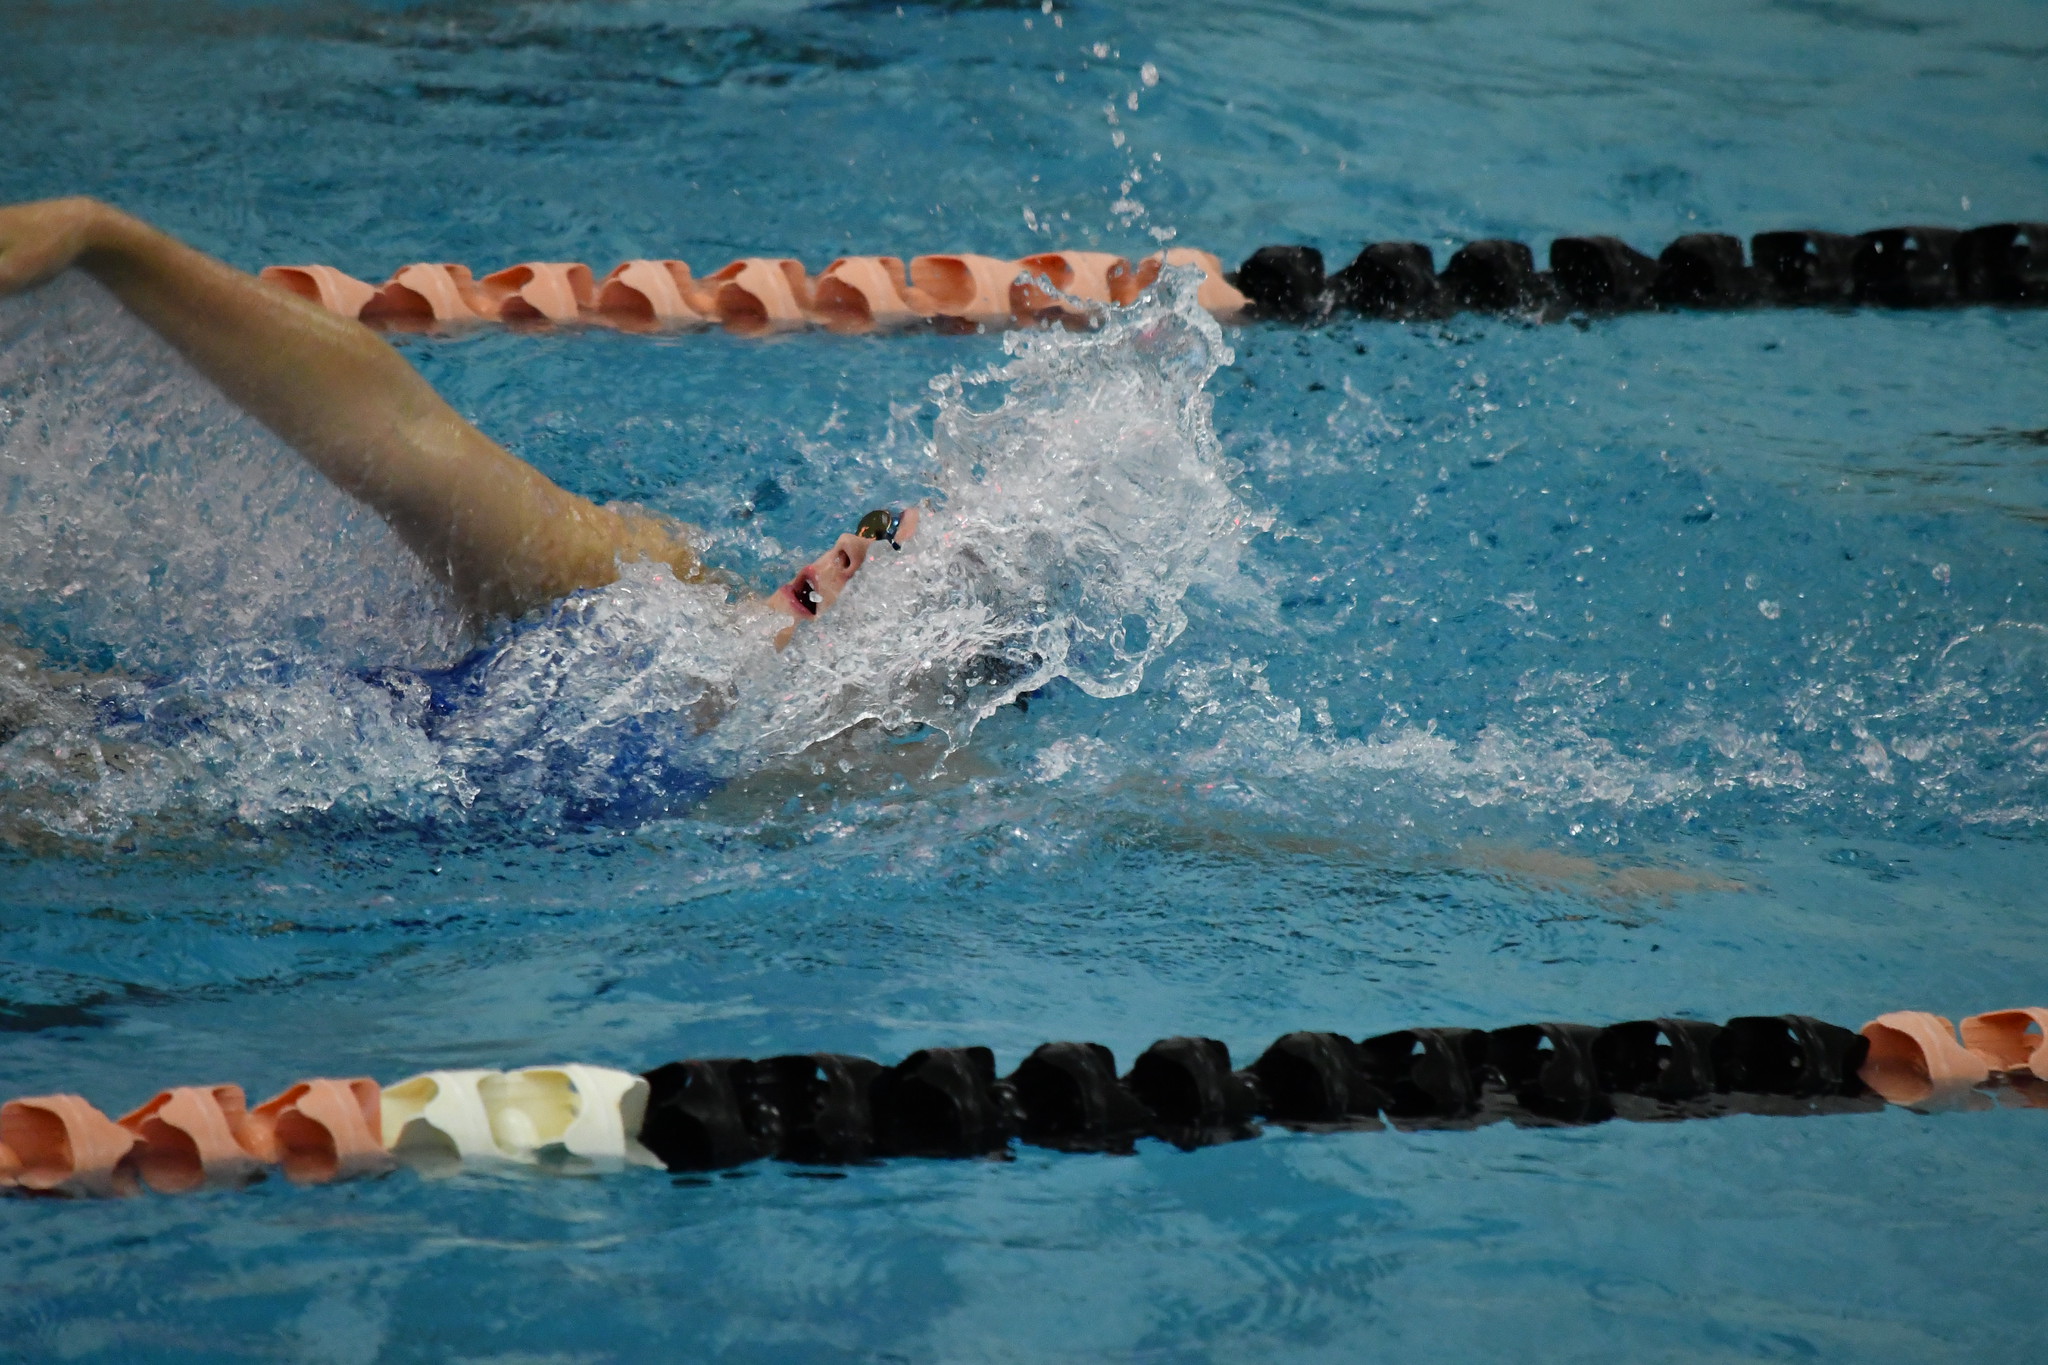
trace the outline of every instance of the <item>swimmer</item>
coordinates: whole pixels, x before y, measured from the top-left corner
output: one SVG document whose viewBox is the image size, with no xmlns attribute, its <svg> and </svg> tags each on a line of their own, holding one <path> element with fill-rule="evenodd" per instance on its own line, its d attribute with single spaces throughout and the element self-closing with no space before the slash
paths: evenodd
<svg viewBox="0 0 2048 1365">
<path fill-rule="evenodd" d="M 713 578 L 677 523 L 631 506 L 600 506 L 557 485 L 469 424 L 392 348 L 370 329 L 209 257 L 134 217 L 90 198 L 76 197 L 0 207 L 0 298 L 28 290 L 75 266 L 94 277 L 236 403 L 300 454 L 335 486 L 377 512 L 477 624 L 524 615 L 575 592 L 612 583 L 622 560 L 658 561 L 688 583 Z M 914 510 L 873 515 L 759 604 L 790 621 L 775 632 L 776 648 L 786 645 L 799 625 L 832 608 L 879 538 L 899 545 L 917 529 Z"/>
</svg>

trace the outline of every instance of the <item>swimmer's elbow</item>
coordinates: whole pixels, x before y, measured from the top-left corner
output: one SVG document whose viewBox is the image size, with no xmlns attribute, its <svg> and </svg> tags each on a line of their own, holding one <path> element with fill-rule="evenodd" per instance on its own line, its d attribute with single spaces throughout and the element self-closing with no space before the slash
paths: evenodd
<svg viewBox="0 0 2048 1365">
<path fill-rule="evenodd" d="M 643 560 L 665 564 L 679 581 L 690 583 L 713 582 L 729 587 L 737 586 L 737 579 L 706 567 L 690 540 L 691 529 L 680 522 L 636 506 L 616 505 L 595 509 L 599 515 L 615 519 L 616 529 L 612 538 L 613 558 L 626 561 Z"/>
</svg>

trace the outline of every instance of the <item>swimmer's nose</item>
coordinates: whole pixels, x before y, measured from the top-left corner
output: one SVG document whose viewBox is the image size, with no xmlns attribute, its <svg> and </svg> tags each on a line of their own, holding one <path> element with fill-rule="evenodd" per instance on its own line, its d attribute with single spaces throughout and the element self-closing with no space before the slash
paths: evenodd
<svg viewBox="0 0 2048 1365">
<path fill-rule="evenodd" d="M 845 534 L 838 538 L 831 557 L 839 562 L 844 572 L 849 576 L 860 569 L 875 542 L 854 534 Z"/>
</svg>

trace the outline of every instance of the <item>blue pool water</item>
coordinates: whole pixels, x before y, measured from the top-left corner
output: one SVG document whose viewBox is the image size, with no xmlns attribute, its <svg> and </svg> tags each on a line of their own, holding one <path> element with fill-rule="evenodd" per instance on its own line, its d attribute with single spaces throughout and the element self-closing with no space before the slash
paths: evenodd
<svg viewBox="0 0 2048 1365">
<path fill-rule="evenodd" d="M 1162 301 L 1091 336 L 1032 339 L 554 335 L 404 341 L 405 353 L 479 425 L 579 493 L 638 501 L 702 526 L 711 558 L 765 588 L 871 506 L 934 497 L 938 536 L 874 571 L 793 655 L 776 660 L 707 596 L 637 575 L 504 646 L 478 711 L 434 734 L 384 680 L 445 666 L 475 646 L 394 541 L 218 399 L 83 281 L 0 304 L 0 890 L 0 1094 L 76 1089 L 118 1114 L 168 1083 L 232 1078 L 262 1096 L 298 1077 L 581 1060 L 639 1068 L 677 1057 L 988 1043 L 1006 1071 L 1039 1041 L 1213 1034 L 1246 1058 L 1281 1031 L 1804 1011 L 1853 1026 L 1884 1010 L 2048 1003 L 2043 840 L 2048 831 L 2048 312 L 1784 313 L 1214 329 Z M 375 279 L 402 262 L 682 256 L 703 272 L 736 255 L 1199 245 L 1235 261 L 1264 241 L 1312 241 L 1341 263 L 1362 240 L 1615 232 L 1650 250 L 1680 232 L 2048 217 L 2041 5 L 1794 0 L 1719 7 L 835 4 L 48 4 L 6 12 L 0 201 L 82 190 L 115 200 L 241 266 L 319 259 Z M 2042 1232 L 2043 1115 L 2001 1110 L 1440 1133 L 1284 1134 L 1194 1153 L 886 1164 L 825 1181 L 766 1164 L 710 1183 L 483 1173 L 108 1203 L 0 1201 L 0 1357 L 32 1360 L 737 1361 L 1970 1360 L 2026 1358 Z M 650 746 L 722 783 L 702 804 L 662 803 L 635 784 Z"/>
</svg>

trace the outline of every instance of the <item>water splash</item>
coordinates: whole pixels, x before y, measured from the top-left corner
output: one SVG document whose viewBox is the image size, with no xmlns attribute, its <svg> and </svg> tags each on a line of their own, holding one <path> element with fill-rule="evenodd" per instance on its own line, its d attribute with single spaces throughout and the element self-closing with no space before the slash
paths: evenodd
<svg viewBox="0 0 2048 1365">
<path fill-rule="evenodd" d="M 1004 365 L 935 379 L 932 503 L 921 533 L 900 555 L 882 552 L 830 613 L 779 655 L 769 645 L 776 620 L 718 590 L 679 583 L 657 566 L 626 565 L 619 580 L 508 630 L 456 668 L 468 640 L 447 600 L 385 528 L 232 409 L 92 284 L 71 280 L 0 310 L 0 459 L 14 512 L 0 536 L 1 614 L 45 657 L 18 654 L 0 772 L 9 817 L 70 834 L 109 834 L 142 819 L 231 815 L 255 825 L 316 811 L 417 819 L 492 817 L 541 826 L 643 819 L 684 809 L 718 784 L 854 731 L 895 734 L 930 726 L 953 748 L 1016 696 L 1063 677 L 1098 698 L 1128 694 L 1185 628 L 1188 592 L 1229 578 L 1258 520 L 1232 492 L 1202 386 L 1231 353 L 1175 271 L 1151 297 L 1086 334 L 1013 335 Z"/>
<path fill-rule="evenodd" d="M 880 552 L 833 615 L 805 634 L 773 687 L 751 693 L 726 731 L 761 752 L 790 753 L 867 721 L 893 729 L 929 725 L 956 747 L 997 708 L 1058 678 L 1096 697 L 1126 696 L 1186 627 L 1185 599 L 1196 586 L 1227 587 L 1250 537 L 1268 525 L 1230 489 L 1228 466 L 1211 427 L 1206 380 L 1232 357 L 1213 318 L 1193 303 L 1193 282 L 1176 271 L 1154 299 L 1110 314 L 1092 334 L 1016 333 L 1007 338 L 1008 363 L 974 375 L 955 372 L 932 382 L 939 408 L 933 444 L 940 498 L 901 558 Z M 992 408 L 976 408 L 983 394 L 1001 394 Z"/>
<path fill-rule="evenodd" d="M 0 520 L 0 571 L 6 616 L 61 663 L 152 673 L 181 671 L 225 645 L 314 646 L 326 657 L 348 662 L 447 661 L 464 647 L 464 633 L 438 586 L 377 516 L 347 498 L 203 382 L 159 339 L 88 278 L 72 272 L 30 296 L 0 303 L 0 478 L 5 480 L 5 518 Z"/>
</svg>

